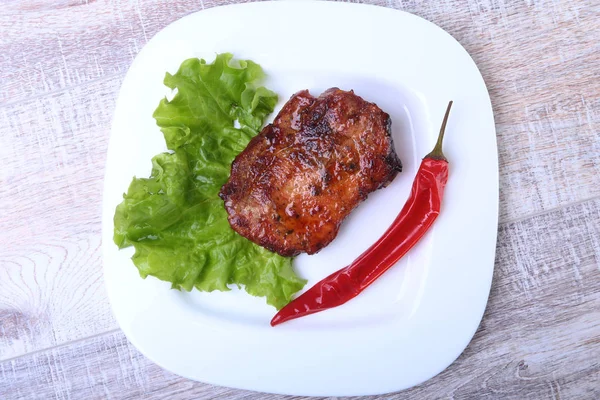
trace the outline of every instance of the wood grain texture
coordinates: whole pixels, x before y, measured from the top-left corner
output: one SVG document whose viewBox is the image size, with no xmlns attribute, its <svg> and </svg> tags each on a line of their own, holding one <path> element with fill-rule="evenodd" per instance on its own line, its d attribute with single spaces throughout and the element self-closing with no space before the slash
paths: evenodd
<svg viewBox="0 0 600 400">
<path fill-rule="evenodd" d="M 441 374 L 422 385 L 385 397 L 391 399 L 429 399 L 442 397 L 461 399 L 478 398 L 521 399 L 525 398 L 548 399 L 594 399 L 600 397 L 600 213 L 600 200 L 594 200 L 501 226 L 493 288 L 485 317 L 472 342 L 455 363 Z M 25 356 L 0 363 L 0 399 L 97 398 L 192 399 L 221 397 L 229 399 L 258 399 L 293 398 L 216 387 L 180 378 L 157 367 L 135 350 L 119 330 L 81 342 Z"/>
<path fill-rule="evenodd" d="M 112 1 L 60 0 L 40 1 L 31 0 L 27 1 L 8 2 L 0 15 L 0 75 L 2 79 L 0 86 L 0 101 L 13 102 L 33 96 L 38 96 L 114 75 L 123 76 L 136 55 L 149 39 L 168 24 L 192 12 L 213 6 L 227 4 L 235 1 L 200 0 L 196 1 L 143 1 L 121 0 Z"/>
<path fill-rule="evenodd" d="M 0 171 L 1 188 L 0 209 L 4 217 L 0 219 L 0 266 L 0 360 L 115 328 L 102 281 L 100 222 L 103 168 L 108 140 L 108 126 L 114 108 L 115 94 L 121 83 L 120 76 L 0 108 L 0 136 L 3 167 Z"/>
<path fill-rule="evenodd" d="M 103 169 L 114 103 L 126 69 L 147 40 L 167 24 L 194 11 L 231 2 L 218 0 L 172 1 L 0 0 L 0 244 L 0 361 L 0 392 L 0 398 L 164 398 L 206 398 L 221 395 L 232 398 L 265 398 L 255 394 L 197 384 L 163 372 L 136 352 L 116 329 L 103 288 L 100 246 L 100 211 Z M 600 4 L 597 0 L 507 2 L 499 0 L 449 0 L 442 2 L 376 0 L 371 3 L 412 12 L 438 24 L 456 38 L 473 57 L 487 83 L 495 113 L 500 161 L 501 225 L 492 295 L 483 324 L 468 349 L 451 368 L 426 384 L 396 396 L 416 398 L 456 397 L 461 398 L 598 398 L 600 353 L 599 300 L 600 240 L 598 210 L 600 189 Z"/>
</svg>

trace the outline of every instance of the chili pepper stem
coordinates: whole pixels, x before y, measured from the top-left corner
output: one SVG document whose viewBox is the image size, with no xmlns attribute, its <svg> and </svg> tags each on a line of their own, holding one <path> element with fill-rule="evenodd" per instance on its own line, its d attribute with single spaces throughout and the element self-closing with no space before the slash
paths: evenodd
<svg viewBox="0 0 600 400">
<path fill-rule="evenodd" d="M 454 101 L 450 101 L 447 107 L 440 130 L 438 138 L 435 146 L 432 152 L 428 154 L 425 158 L 448 161 L 447 160 L 442 151 L 442 147 L 445 130 L 451 108 Z"/>
</svg>

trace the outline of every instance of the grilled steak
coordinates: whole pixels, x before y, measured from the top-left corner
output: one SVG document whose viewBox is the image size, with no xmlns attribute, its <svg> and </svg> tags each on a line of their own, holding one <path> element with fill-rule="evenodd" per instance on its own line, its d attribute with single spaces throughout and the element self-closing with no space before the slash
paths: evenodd
<svg viewBox="0 0 600 400">
<path fill-rule="evenodd" d="M 221 188 L 220 197 L 224 200 L 230 224 L 239 234 L 260 245 L 283 256 L 293 256 L 303 252 L 313 254 L 329 244 L 337 235 L 341 222 L 371 192 L 389 184 L 401 169 L 401 163 L 395 152 L 391 136 L 390 117 L 378 107 L 349 91 L 332 88 L 315 98 L 306 90 L 295 93 L 285 105 L 272 123 L 266 126 L 233 161 L 229 181 Z"/>
</svg>

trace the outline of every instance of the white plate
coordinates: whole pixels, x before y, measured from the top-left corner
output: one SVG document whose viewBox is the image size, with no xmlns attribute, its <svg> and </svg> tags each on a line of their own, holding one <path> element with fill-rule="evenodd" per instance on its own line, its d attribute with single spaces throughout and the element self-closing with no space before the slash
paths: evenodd
<svg viewBox="0 0 600 400">
<path fill-rule="evenodd" d="M 156 35 L 138 55 L 125 78 L 117 104 L 107 161 L 104 200 L 103 231 L 105 278 L 115 316 L 130 341 L 151 360 L 176 374 L 209 383 L 252 390 L 300 395 L 365 395 L 401 390 L 429 379 L 450 365 L 466 347 L 479 324 L 487 302 L 494 264 L 498 209 L 498 175 L 494 120 L 488 93 L 478 69 L 465 50 L 445 31 L 419 17 L 390 9 L 353 4 L 316 2 L 278 2 L 226 6 L 195 13 L 175 22 Z M 184 58 L 201 57 L 211 62 L 217 52 L 233 52 L 236 58 L 249 58 L 259 63 L 269 76 L 265 84 L 280 95 L 279 107 L 297 90 L 308 88 L 315 95 L 332 86 L 349 89 L 380 106 L 392 116 L 395 145 L 405 169 L 388 188 L 374 193 L 347 219 L 337 239 L 316 256 L 299 256 L 294 263 L 299 274 L 309 280 L 306 288 L 350 262 L 378 238 L 397 215 L 406 199 L 421 158 L 432 149 L 448 100 L 455 100 L 446 135 L 445 152 L 452 166 L 441 215 L 431 231 L 409 254 L 358 298 L 338 308 L 292 321 L 272 329 L 268 324 L 275 311 L 260 298 L 254 298 L 237 289 L 226 293 L 183 293 L 169 289 L 170 284 L 151 278 L 142 281 L 131 261 L 132 249 L 118 251 L 112 240 L 114 210 L 133 175 L 149 176 L 151 156 L 167 149 L 151 114 L 166 91 L 162 83 L 165 71 L 175 72 Z"/>
</svg>

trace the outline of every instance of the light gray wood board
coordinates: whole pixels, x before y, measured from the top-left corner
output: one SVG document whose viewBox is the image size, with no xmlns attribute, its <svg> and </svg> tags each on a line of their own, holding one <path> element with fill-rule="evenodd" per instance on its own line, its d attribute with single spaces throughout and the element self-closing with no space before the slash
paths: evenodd
<svg viewBox="0 0 600 400">
<path fill-rule="evenodd" d="M 0 128 L 0 151 L 2 155 L 0 209 L 0 342 L 0 360 L 117 328 L 103 286 L 100 225 L 105 155 L 108 142 L 108 129 L 114 106 L 115 96 L 121 83 L 121 77 L 114 77 L 0 108 L 0 118 L 4 123 Z"/>
<path fill-rule="evenodd" d="M 1 211 L 0 226 L 6 230 L 1 233 L 9 243 L 22 242 L 24 238 L 33 235 L 43 236 L 50 234 L 47 230 L 67 228 L 83 225 L 96 229 L 100 220 L 99 209 L 85 207 L 91 203 L 98 207 L 102 194 L 102 179 L 110 126 L 116 95 L 121 83 L 121 77 L 114 77 L 8 106 L 0 107 L 0 149 L 3 165 L 0 174 L 2 181 L 0 203 Z M 73 211 L 80 207 L 85 214 L 73 216 Z"/>
<path fill-rule="evenodd" d="M 600 397 L 600 259 L 600 200 L 593 200 L 512 223 L 503 224 L 499 230 L 499 242 L 493 288 L 485 317 L 474 338 L 466 350 L 452 366 L 433 379 L 416 387 L 389 397 L 394 399 L 473 398 L 522 399 L 591 399 Z M 161 369 L 145 358 L 127 342 L 121 331 L 113 331 L 65 346 L 39 352 L 0 363 L 0 399 L 37 398 L 43 399 L 100 398 L 189 399 L 223 397 L 229 399 L 264 399 L 281 397 L 211 386 L 183 379 Z M 197 362 L 203 362 L 201 352 Z"/>
</svg>

